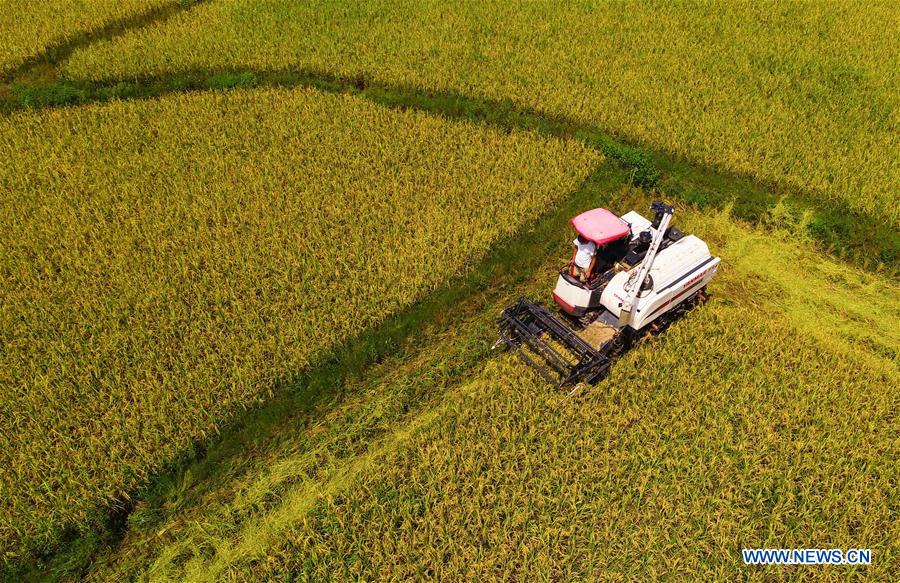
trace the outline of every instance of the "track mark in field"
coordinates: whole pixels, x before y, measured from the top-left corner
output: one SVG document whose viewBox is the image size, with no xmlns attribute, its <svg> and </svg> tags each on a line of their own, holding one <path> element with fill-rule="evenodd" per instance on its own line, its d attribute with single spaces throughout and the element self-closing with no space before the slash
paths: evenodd
<svg viewBox="0 0 900 583">
<path fill-rule="evenodd" d="M 202 556 L 197 556 L 185 567 L 185 571 L 197 575 L 196 581 L 217 581 L 230 569 L 260 560 L 269 549 L 277 543 L 277 537 L 281 536 L 305 517 L 319 500 L 349 489 L 357 478 L 377 461 L 387 458 L 408 442 L 418 432 L 431 425 L 450 408 L 453 401 L 474 392 L 476 384 L 471 381 L 450 389 L 443 403 L 434 408 L 420 412 L 411 418 L 402 420 L 383 438 L 371 445 L 365 453 L 337 465 L 329 474 L 327 478 L 298 485 L 284 494 L 280 504 L 271 512 L 244 524 L 232 539 L 215 541 L 216 555 L 206 562 Z M 157 569 L 171 567 L 164 562 L 153 566 Z"/>
<path fill-rule="evenodd" d="M 142 13 L 118 19 L 93 30 L 82 32 L 70 38 L 54 43 L 39 53 L 26 59 L 20 64 L 0 77 L 0 84 L 13 84 L 19 82 L 33 82 L 37 80 L 49 81 L 56 78 L 55 66 L 65 60 L 78 49 L 84 48 L 96 42 L 112 39 L 129 31 L 149 25 L 164 22 L 182 11 L 188 10 L 211 0 L 176 0 L 168 4 L 152 8 Z"/>
<path fill-rule="evenodd" d="M 102 83 L 37 77 L 27 82 L 0 88 L 0 115 L 27 109 L 37 110 L 69 105 L 98 104 L 113 99 L 134 100 L 153 99 L 173 94 L 201 91 L 275 87 L 280 88 L 308 88 L 330 93 L 354 95 L 390 108 L 410 109 L 455 120 L 463 120 L 497 127 L 505 131 L 524 130 L 555 137 L 580 140 L 587 146 L 601 151 L 627 171 L 627 182 L 669 198 L 716 211 L 727 207 L 735 218 L 769 227 L 804 231 L 804 236 L 841 259 L 891 277 L 900 275 L 900 233 L 876 217 L 854 211 L 844 204 L 796 190 L 785 190 L 784 185 L 770 184 L 712 167 L 694 164 L 669 153 L 644 148 L 567 118 L 521 108 L 510 102 L 484 100 L 456 93 L 427 91 L 411 86 L 391 86 L 374 83 L 363 77 L 340 77 L 314 70 L 281 70 L 209 69 L 137 79 L 120 79 Z M 795 225 L 782 224 L 780 216 L 801 217 L 807 222 Z"/>
<path fill-rule="evenodd" d="M 576 210 L 597 201 L 604 193 L 611 192 L 622 182 L 624 172 L 609 163 L 601 163 L 569 196 L 548 207 L 533 223 L 520 226 L 518 231 L 502 237 L 472 269 L 457 276 L 404 310 L 338 345 L 295 377 L 287 378 L 269 401 L 235 416 L 205 448 L 189 454 L 147 478 L 147 492 L 170 480 L 189 483 L 198 476 L 228 474 L 237 452 L 252 449 L 267 441 L 294 419 L 293 415 L 311 410 L 338 387 L 359 378 L 375 364 L 425 343 L 436 334 L 457 333 L 460 325 L 479 313 L 486 302 L 507 302 L 511 287 L 521 283 L 528 274 L 533 273 L 556 244 L 555 235 L 565 229 L 569 219 Z M 91 549 L 76 561 L 90 560 L 106 548 L 118 545 L 128 529 L 108 529 L 104 527 L 102 531 L 88 530 L 85 536 L 68 541 L 42 558 L 45 564 L 56 561 L 67 562 L 82 544 Z M 463 376 L 486 357 L 485 353 L 493 340 L 493 315 L 499 308 L 488 316 L 487 336 L 477 343 L 477 350 L 468 345 L 465 365 L 451 371 L 440 368 L 449 383 Z M 127 524 L 129 513 L 135 509 L 135 504 L 123 504 L 123 510 L 110 513 L 110 523 Z M 0 562 L 0 580 L 22 580 L 17 571 L 4 572 L 4 565 Z M 16 569 L 20 565 L 11 563 L 7 568 Z M 43 573 L 48 567 L 36 567 Z M 130 494 L 138 499 L 140 492 Z"/>
</svg>

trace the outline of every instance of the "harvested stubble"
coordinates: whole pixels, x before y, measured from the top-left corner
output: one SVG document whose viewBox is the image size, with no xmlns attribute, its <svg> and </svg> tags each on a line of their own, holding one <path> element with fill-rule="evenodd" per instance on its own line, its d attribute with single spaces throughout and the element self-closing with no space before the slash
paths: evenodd
<svg viewBox="0 0 900 583">
<path fill-rule="evenodd" d="M 288 572 L 308 578 L 370 579 L 431 577 L 442 580 L 509 579 L 604 580 L 674 578 L 732 580 L 748 576 L 740 557 L 741 547 L 781 547 L 799 544 L 815 547 L 872 547 L 883 562 L 868 569 L 870 574 L 887 576 L 896 557 L 897 526 L 892 517 L 892 485 L 896 479 L 896 445 L 886 436 L 897 401 L 884 388 L 885 378 L 859 376 L 863 362 L 809 342 L 799 343 L 783 319 L 760 320 L 750 308 L 720 303 L 671 330 L 665 338 L 619 362 L 605 386 L 572 400 L 553 393 L 515 360 L 493 362 L 475 382 L 461 388 L 435 422 L 408 438 L 398 440 L 383 460 L 365 468 L 357 481 L 322 498 L 266 557 L 254 566 L 276 580 Z M 843 570 L 819 574 L 841 580 L 848 574 Z"/>
<path fill-rule="evenodd" d="M 176 3 L 172 0 L 89 0 L 85 2 L 73 2 L 69 0 L 44 0 L 38 1 L 0 0 L 0 76 L 50 47 L 68 40 L 80 34 L 98 29 L 109 23 L 139 14 L 149 9 Z"/>
<path fill-rule="evenodd" d="M 502 134 L 474 124 L 456 124 L 417 113 L 391 111 L 359 99 L 304 90 L 262 90 L 245 92 L 190 94 L 151 101 L 18 114 L 0 123 L 0 300 L 0 396 L 0 486 L 3 490 L 0 547 L 5 554 L 52 542 L 61 527 L 91 525 L 100 506 L 120 496 L 195 440 L 203 440 L 234 412 L 260 401 L 338 342 L 374 324 L 470 267 L 491 245 L 573 190 L 601 157 L 574 142 L 539 139 L 528 133 Z"/>
<path fill-rule="evenodd" d="M 158 27 L 150 27 L 76 53 L 65 69 L 69 77 L 114 80 L 211 68 L 302 68 L 355 79 L 360 77 L 387 84 L 458 93 L 468 97 L 507 101 L 548 114 L 566 116 L 706 164 L 806 192 L 896 224 L 900 219 L 895 190 L 900 178 L 900 135 L 897 113 L 900 108 L 900 41 L 900 6 L 897 2 L 851 3 L 795 3 L 744 1 L 713 5 L 707 2 L 532 2 L 522 3 L 418 1 L 332 2 L 297 3 L 290 0 L 222 0 Z"/>
</svg>

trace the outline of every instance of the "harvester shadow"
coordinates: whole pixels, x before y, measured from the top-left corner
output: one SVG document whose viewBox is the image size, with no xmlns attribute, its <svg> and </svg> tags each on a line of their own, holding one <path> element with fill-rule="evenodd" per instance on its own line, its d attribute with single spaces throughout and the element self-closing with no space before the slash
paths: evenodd
<svg viewBox="0 0 900 583">
<path fill-rule="evenodd" d="M 216 89 L 239 89 L 249 87 L 308 87 L 327 92 L 357 95 L 387 107 L 416 110 L 453 119 L 485 124 L 507 131 L 526 130 L 557 137 L 574 138 L 605 153 L 612 163 L 602 165 L 576 192 L 539 221 L 503 241 L 471 273 L 444 286 L 441 290 L 378 326 L 335 348 L 332 352 L 276 389 L 274 399 L 233 419 L 210 444 L 199 443 L 149 480 L 131 497 L 137 501 L 158 490 L 163 482 L 184 483 L 186 473 L 212 478 L 248 447 L 267 441 L 281 427 L 347 383 L 364 375 L 368 368 L 419 339 L 424 326 L 445 327 L 466 316 L 458 310 L 462 300 L 479 293 L 502 294 L 522 281 L 548 252 L 574 209 L 603 201 L 596 193 L 630 182 L 644 189 L 662 189 L 668 196 L 712 209 L 729 208 L 737 218 L 757 223 L 782 199 L 814 212 L 828 228 L 813 233 L 824 247 L 848 249 L 845 255 L 868 267 L 870 257 L 900 257 L 900 233 L 870 216 L 857 213 L 838 203 L 825 202 L 813 192 L 784 192 L 784 187 L 706 165 L 699 165 L 673 153 L 655 151 L 571 119 L 521 107 L 515 102 L 479 99 L 451 92 L 425 92 L 413 86 L 378 84 L 362 76 L 346 78 L 311 69 L 256 70 L 241 69 L 205 69 L 137 79 L 118 79 L 98 84 L 57 78 L 55 67 L 79 49 L 151 24 L 160 23 L 209 0 L 187 0 L 168 4 L 131 17 L 124 18 L 52 46 L 0 77 L 0 82 L 20 86 L 2 105 L 3 112 L 103 102 L 112 99 L 153 99 L 167 94 Z M 126 532 L 134 503 L 120 500 L 108 516 L 105 534 L 96 540 L 113 548 Z M 36 99 L 28 90 L 62 86 L 64 102 Z M 83 535 L 72 531 L 59 554 L 82 539 Z M 704 195 L 702 204 L 692 196 L 699 188 Z"/>
</svg>

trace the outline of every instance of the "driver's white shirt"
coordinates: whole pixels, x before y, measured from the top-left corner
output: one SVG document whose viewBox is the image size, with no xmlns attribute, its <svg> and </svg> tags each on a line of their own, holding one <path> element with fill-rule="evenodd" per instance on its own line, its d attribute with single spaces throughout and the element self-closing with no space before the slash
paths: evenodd
<svg viewBox="0 0 900 583">
<path fill-rule="evenodd" d="M 583 243 L 576 238 L 573 243 L 578 249 L 575 258 L 575 265 L 580 268 L 585 269 L 589 267 L 591 260 L 596 253 L 597 246 L 594 242 L 590 241 Z"/>
</svg>

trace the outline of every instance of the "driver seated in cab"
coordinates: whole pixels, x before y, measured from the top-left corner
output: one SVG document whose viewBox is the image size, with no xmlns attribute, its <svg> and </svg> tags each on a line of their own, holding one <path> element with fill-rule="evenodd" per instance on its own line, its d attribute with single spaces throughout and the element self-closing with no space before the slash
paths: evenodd
<svg viewBox="0 0 900 583">
<path fill-rule="evenodd" d="M 573 242 L 573 251 L 570 274 L 574 277 L 578 278 L 582 283 L 586 283 L 591 277 L 596 261 L 597 245 L 579 234 Z"/>
</svg>

